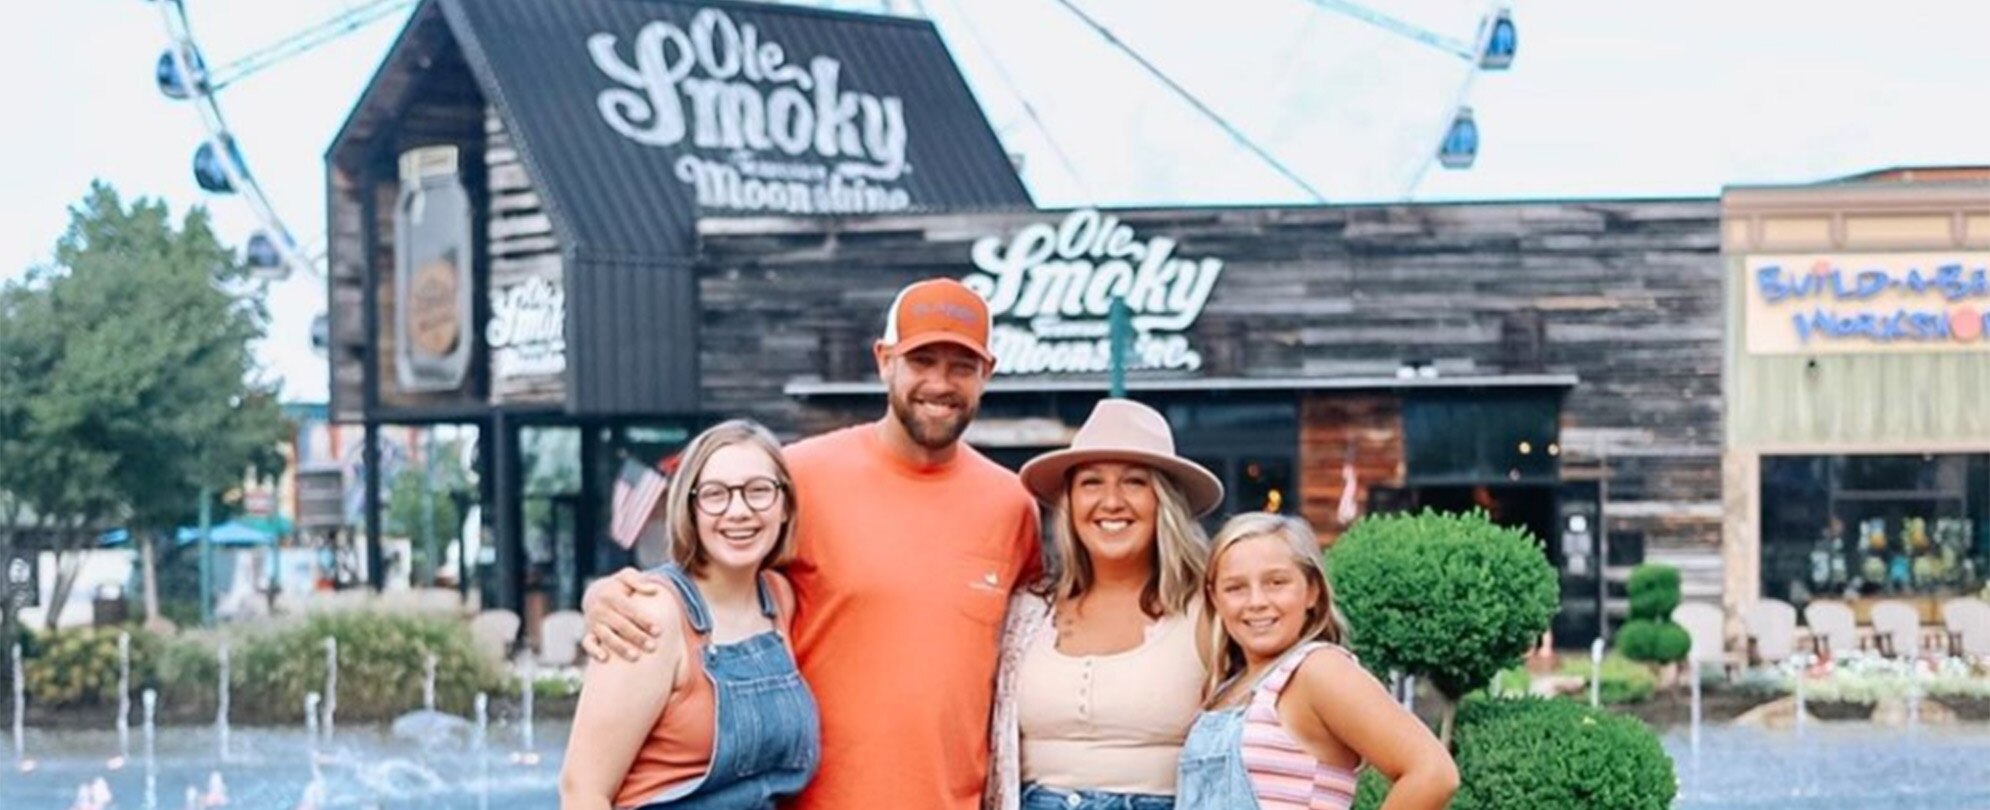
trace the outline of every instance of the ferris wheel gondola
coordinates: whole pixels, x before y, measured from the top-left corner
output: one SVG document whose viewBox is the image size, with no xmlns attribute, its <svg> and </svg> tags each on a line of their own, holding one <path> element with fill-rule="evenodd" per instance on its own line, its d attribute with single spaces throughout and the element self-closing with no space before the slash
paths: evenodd
<svg viewBox="0 0 1990 810">
<path fill-rule="evenodd" d="M 318 277 L 322 253 L 302 249 L 254 177 L 223 114 L 219 96 L 224 87 L 415 4 L 416 0 L 370 0 L 219 68 L 209 70 L 187 16 L 187 0 L 146 0 L 159 8 L 168 42 L 155 67 L 155 84 L 166 98 L 189 102 L 198 112 L 207 136 L 193 155 L 193 173 L 198 186 L 209 193 L 235 195 L 248 205 L 260 225 L 247 244 L 244 259 L 254 276 L 278 281 L 298 272 Z"/>
</svg>

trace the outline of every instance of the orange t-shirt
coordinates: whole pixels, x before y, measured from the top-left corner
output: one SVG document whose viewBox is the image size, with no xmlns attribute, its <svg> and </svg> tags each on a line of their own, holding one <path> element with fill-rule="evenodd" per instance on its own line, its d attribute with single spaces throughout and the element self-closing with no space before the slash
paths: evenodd
<svg viewBox="0 0 1990 810">
<path fill-rule="evenodd" d="M 879 808 L 977 810 L 988 765 L 988 726 L 997 664 L 1000 626 L 1012 588 L 1033 578 L 1040 566 L 1036 505 L 1015 475 L 965 445 L 945 466 L 917 468 L 889 451 L 871 423 L 798 442 L 786 450 L 798 497 L 798 556 L 785 570 L 798 595 L 794 638 L 800 669 L 821 707 L 822 767 L 794 806 L 803 810 L 875 810 Z"/>
</svg>

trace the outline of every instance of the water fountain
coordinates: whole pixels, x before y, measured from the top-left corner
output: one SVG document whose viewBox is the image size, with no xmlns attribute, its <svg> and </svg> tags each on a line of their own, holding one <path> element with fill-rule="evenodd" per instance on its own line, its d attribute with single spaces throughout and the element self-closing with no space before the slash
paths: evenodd
<svg viewBox="0 0 1990 810">
<path fill-rule="evenodd" d="M 1910 734 L 1920 726 L 1922 697 L 1921 680 L 1921 662 L 1917 660 L 1910 660 L 1908 690 L 1906 699 L 1907 723 Z"/>
<path fill-rule="evenodd" d="M 488 694 L 479 691 L 474 698 L 474 725 L 473 748 L 480 753 L 484 750 L 486 746 L 488 723 Z"/>
<path fill-rule="evenodd" d="M 1806 683 L 1810 660 L 1810 656 L 1800 655 L 1794 659 L 1797 664 L 1797 670 L 1795 676 L 1794 697 L 1795 701 L 1795 717 L 1794 722 L 1797 735 L 1801 737 L 1805 734 L 1807 722 L 1807 716 Z"/>
<path fill-rule="evenodd" d="M 26 758 L 25 751 L 24 719 L 26 703 L 25 696 L 25 684 L 21 645 L 16 643 L 11 646 L 11 656 L 12 710 L 12 734 L 15 762 L 18 770 L 25 773 L 34 769 L 34 763 Z"/>
<path fill-rule="evenodd" d="M 486 742 L 488 725 L 488 694 L 480 692 L 475 695 L 473 706 L 475 724 L 474 729 L 473 746 L 478 768 L 477 791 L 479 803 L 479 810 L 487 810 L 488 806 L 490 781 Z"/>
<path fill-rule="evenodd" d="M 319 709 L 322 699 L 319 692 L 308 692 L 305 698 L 305 719 L 307 738 L 314 755 L 320 743 L 320 720 Z"/>
<path fill-rule="evenodd" d="M 1702 711 L 1702 690 L 1700 661 L 1697 653 L 1689 653 L 1687 667 L 1687 676 L 1690 686 L 1690 713 L 1689 717 L 1690 731 L 1690 748 L 1693 762 L 1697 765 L 1701 743 Z"/>
<path fill-rule="evenodd" d="M 117 643 L 119 666 L 116 727 L 118 746 L 118 755 L 107 764 L 113 770 L 121 768 L 129 755 L 130 674 L 130 650 L 131 638 L 129 632 L 120 632 Z"/>
<path fill-rule="evenodd" d="M 150 810 L 157 807 L 156 784 L 157 780 L 156 741 L 156 717 L 157 695 L 155 690 L 148 688 L 142 692 L 142 732 L 145 774 L 145 807 Z"/>
<path fill-rule="evenodd" d="M 324 740 L 329 743 L 335 735 L 335 716 L 337 704 L 337 686 L 338 660 L 337 641 L 335 637 L 327 636 L 324 641 L 326 668 L 326 684 L 323 696 L 323 720 L 322 724 Z"/>
<path fill-rule="evenodd" d="M 424 666 L 423 695 L 423 711 L 436 712 L 436 672 L 438 659 L 432 652 L 425 655 Z"/>
<path fill-rule="evenodd" d="M 231 653 L 229 645 L 224 642 L 217 649 L 218 669 L 216 726 L 220 761 L 227 762 L 230 758 L 230 727 L 229 718 L 231 699 Z"/>
<path fill-rule="evenodd" d="M 1605 646 L 1604 639 L 1598 638 L 1593 641 L 1591 647 L 1590 702 L 1592 708 L 1600 708 L 1600 690 L 1602 679 L 1601 672 Z"/>
<path fill-rule="evenodd" d="M 533 661 L 528 657 L 519 671 L 522 710 L 521 729 L 521 750 L 515 759 L 523 764 L 536 764 L 539 758 L 534 748 L 534 698 L 536 675 Z"/>
</svg>

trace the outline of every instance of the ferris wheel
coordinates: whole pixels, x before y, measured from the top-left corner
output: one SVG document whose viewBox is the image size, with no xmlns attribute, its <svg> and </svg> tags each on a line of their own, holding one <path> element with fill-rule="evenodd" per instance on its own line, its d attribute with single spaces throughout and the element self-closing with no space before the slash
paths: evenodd
<svg viewBox="0 0 1990 810">
<path fill-rule="evenodd" d="M 1170 37 L 1201 35 L 1157 12 L 1143 0 L 785 0 L 794 4 L 918 15 L 932 20 L 953 43 L 962 60 L 980 68 L 973 78 L 1005 90 L 1008 124 L 997 123 L 1005 139 L 1024 122 L 1036 133 L 1020 151 L 1049 153 L 1082 185 L 1069 142 L 1071 126 L 1047 121 L 1057 83 L 1084 84 L 1083 67 L 1064 67 L 1064 80 L 1032 85 L 1022 67 L 1056 62 L 1033 32 L 1027 41 L 1007 40 L 984 31 L 995 13 L 1014 15 L 1031 7 L 1053 16 L 1065 31 L 1106 45 L 1129 69 L 1129 81 L 1144 81 L 1256 161 L 1272 169 L 1315 201 L 1326 201 L 1336 178 L 1293 158 L 1294 147 L 1264 136 L 1279 125 L 1238 113 L 1230 88 L 1259 81 L 1244 74 L 1217 74 L 1197 84 L 1194 60 L 1183 61 Z M 1412 93 L 1422 114 L 1388 135 L 1397 144 L 1415 142 L 1401 168 L 1399 199 L 1411 196 L 1433 166 L 1456 171 L 1474 166 L 1481 134 L 1471 101 L 1472 88 L 1482 75 L 1509 69 L 1517 52 L 1517 29 L 1508 0 L 1392 0 L 1388 12 L 1357 0 L 1234 0 L 1208 27 L 1219 28 L 1223 19 L 1244 19 L 1252 4 L 1265 9 L 1272 23 L 1238 23 L 1262 29 L 1297 28 L 1280 65 L 1302 73 L 1321 64 L 1300 50 L 1314 47 L 1317 37 L 1302 24 L 1289 24 L 1303 12 L 1323 15 L 1393 42 L 1388 51 L 1432 57 L 1453 67 Z M 321 278 L 322 246 L 302 243 L 262 188 L 223 112 L 224 94 L 240 81 L 413 7 L 420 0 L 337 0 L 336 12 L 213 67 L 196 35 L 188 9 L 196 0 L 146 0 L 157 7 L 167 40 L 154 75 L 160 92 L 197 112 L 205 133 L 191 157 L 195 182 L 206 192 L 240 198 L 259 226 L 246 242 L 245 262 L 257 277 L 278 280 L 297 274 Z M 1221 55 L 1226 62 L 1249 62 L 1254 54 L 1233 48 Z M 1360 65 L 1378 58 L 1352 49 L 1341 61 Z M 1362 75 L 1321 78 L 1321 84 L 1360 83 Z M 1306 110 L 1304 98 L 1289 106 Z"/>
<path fill-rule="evenodd" d="M 940 27 L 1007 147 L 1022 155 L 1032 190 L 1067 203 L 1145 204 L 1157 201 L 1258 203 L 1293 192 L 1304 201 L 1401 200 L 1413 197 L 1433 168 L 1456 174 L 1477 164 L 1483 118 L 1474 111 L 1473 92 L 1482 77 L 1511 69 L 1517 52 L 1518 29 L 1510 0 L 1233 0 L 1220 5 L 1143 0 L 842 0 L 835 7 L 926 16 Z"/>
<path fill-rule="evenodd" d="M 367 0 L 342 3 L 338 11 L 325 18 L 240 55 L 219 66 L 211 67 L 200 42 L 196 39 L 188 8 L 193 0 L 149 0 L 159 11 L 167 42 L 156 64 L 155 80 L 160 92 L 170 99 L 185 102 L 198 113 L 205 135 L 193 152 L 192 169 L 197 185 L 208 193 L 239 197 L 253 213 L 259 229 L 248 238 L 244 258 L 254 276 L 278 281 L 296 273 L 322 278 L 323 248 L 300 243 L 251 170 L 236 135 L 228 125 L 222 104 L 224 92 L 239 82 L 411 7 L 419 0 Z M 320 325 L 314 325 L 314 342 L 318 340 Z"/>
</svg>

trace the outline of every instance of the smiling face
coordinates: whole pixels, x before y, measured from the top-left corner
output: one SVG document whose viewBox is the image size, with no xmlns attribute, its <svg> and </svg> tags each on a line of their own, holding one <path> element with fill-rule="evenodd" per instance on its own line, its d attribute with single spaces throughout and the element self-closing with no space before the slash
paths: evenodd
<svg viewBox="0 0 1990 810">
<path fill-rule="evenodd" d="M 1301 641 L 1322 594 L 1320 588 L 1304 573 L 1287 540 L 1275 535 L 1259 535 L 1232 542 L 1211 564 L 1208 586 L 1215 611 L 1229 637 L 1240 647 L 1248 664 L 1255 666 L 1275 659 Z"/>
<path fill-rule="evenodd" d="M 1150 560 L 1154 556 L 1159 498 L 1155 472 L 1147 466 L 1117 462 L 1095 462 L 1078 466 L 1071 474 L 1069 488 L 1070 517 L 1075 534 L 1094 567 L 1116 563 Z"/>
<path fill-rule="evenodd" d="M 957 442 L 977 413 L 989 369 L 986 361 L 966 347 L 950 343 L 935 343 L 896 353 L 880 344 L 877 350 L 880 376 L 887 386 L 890 413 L 910 438 L 919 445 L 930 450 L 944 450 Z"/>
<path fill-rule="evenodd" d="M 748 444 L 730 444 L 714 450 L 691 489 L 695 502 L 687 505 L 695 514 L 697 536 L 708 565 L 731 571 L 757 570 L 779 540 L 786 515 L 785 504 L 787 493 L 779 488 L 780 473 L 773 459 L 760 449 Z M 766 491 L 768 486 L 776 488 L 770 499 Z"/>
</svg>

